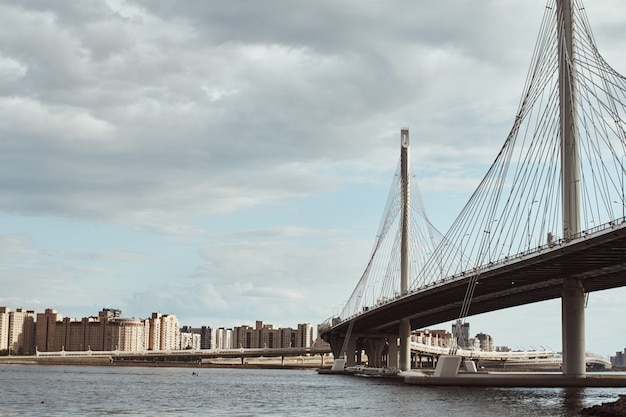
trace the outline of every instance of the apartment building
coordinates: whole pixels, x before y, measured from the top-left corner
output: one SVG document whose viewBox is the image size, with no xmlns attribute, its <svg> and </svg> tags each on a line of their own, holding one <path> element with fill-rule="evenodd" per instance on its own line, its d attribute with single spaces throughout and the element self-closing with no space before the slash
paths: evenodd
<svg viewBox="0 0 626 417">
<path fill-rule="evenodd" d="M 203 326 L 199 328 L 193 328 L 189 326 L 182 326 L 181 331 L 181 347 L 185 345 L 190 342 L 187 340 L 183 341 L 183 333 L 190 333 L 199 336 L 199 349 L 215 349 L 215 333 L 211 327 L 207 326 Z"/>
<path fill-rule="evenodd" d="M 184 350 L 190 349 L 192 350 L 196 350 L 201 348 L 201 336 L 199 333 L 195 333 L 190 331 L 180 331 L 180 344 L 179 349 Z"/>
<path fill-rule="evenodd" d="M 414 342 L 423 344 L 431 346 L 444 347 L 453 347 L 455 342 L 455 338 L 453 334 L 445 330 L 433 329 L 435 330 L 427 329 L 422 330 L 418 330 L 411 333 L 411 337 Z"/>
<path fill-rule="evenodd" d="M 170 314 L 161 316 L 161 350 L 175 350 L 179 349 L 180 343 L 180 325 L 178 320 L 175 315 Z"/>
<path fill-rule="evenodd" d="M 297 325 L 297 340 L 296 347 L 308 347 L 312 346 L 314 342 L 313 335 L 313 326 L 308 323 L 302 323 Z"/>
<path fill-rule="evenodd" d="M 234 346 L 233 342 L 234 338 L 233 333 L 234 335 L 233 329 L 221 327 L 216 329 L 214 333 L 215 340 L 213 345 L 215 349 L 232 349 Z"/>
<path fill-rule="evenodd" d="M 103 309 L 97 316 L 87 317 L 80 320 L 68 317 L 64 318 L 53 309 L 46 309 L 44 313 L 37 314 L 36 330 L 34 331 L 37 349 L 44 352 L 67 351 L 86 351 L 90 350 L 99 351 L 107 350 L 140 351 L 146 349 L 148 338 L 148 323 L 139 319 L 121 317 L 121 311 L 116 309 Z"/>
<path fill-rule="evenodd" d="M 36 316 L 36 338 L 35 336 L 36 349 L 40 351 L 49 352 L 60 351 L 64 349 L 65 335 L 60 336 L 56 330 L 56 323 L 62 321 L 63 317 L 54 310 L 52 309 L 46 309 L 44 313 L 38 313 Z"/>
<path fill-rule="evenodd" d="M 143 351 L 147 348 L 146 343 L 147 339 L 146 334 L 149 333 L 149 322 L 135 318 L 128 318 L 118 317 L 108 322 L 106 339 L 111 341 L 109 348 L 104 350 L 135 351 Z"/>
<path fill-rule="evenodd" d="M 273 325 L 269 324 L 265 324 L 261 321 L 257 321 L 254 328 L 247 325 L 240 326 L 233 329 L 234 340 L 233 345 L 234 348 L 287 348 L 292 347 L 296 348 L 309 347 L 313 344 L 313 327 L 309 324 L 298 324 L 297 329 L 287 328 L 283 328 L 275 329 Z"/>
<path fill-rule="evenodd" d="M 259 347 L 258 339 L 259 341 L 259 335 L 256 329 L 248 325 L 244 325 L 233 328 L 233 348 L 242 348 L 246 349 L 255 348 Z"/>
<path fill-rule="evenodd" d="M 9 341 L 9 316 L 10 308 L 6 307 L 0 307 L 0 351 L 8 351 Z"/>
<path fill-rule="evenodd" d="M 478 342 L 479 348 L 481 351 L 494 351 L 494 344 L 493 339 L 490 335 L 483 333 L 478 333 L 475 337 L 475 338 Z"/>
</svg>

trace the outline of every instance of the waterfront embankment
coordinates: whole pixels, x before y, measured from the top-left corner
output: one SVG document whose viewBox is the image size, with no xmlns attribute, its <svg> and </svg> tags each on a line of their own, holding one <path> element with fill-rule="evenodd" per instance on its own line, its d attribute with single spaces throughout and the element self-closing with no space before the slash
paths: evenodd
<svg viewBox="0 0 626 417">
<path fill-rule="evenodd" d="M 76 365 L 99 366 L 135 366 L 158 367 L 234 368 L 303 369 L 318 369 L 323 365 L 319 356 L 302 356 L 281 358 L 277 357 L 252 357 L 243 359 L 237 358 L 214 358 L 197 361 L 163 360 L 156 361 L 146 360 L 121 360 L 108 356 L 56 356 L 52 357 L 32 356 L 1 356 L 0 365 L 6 364 L 33 365 Z"/>
</svg>

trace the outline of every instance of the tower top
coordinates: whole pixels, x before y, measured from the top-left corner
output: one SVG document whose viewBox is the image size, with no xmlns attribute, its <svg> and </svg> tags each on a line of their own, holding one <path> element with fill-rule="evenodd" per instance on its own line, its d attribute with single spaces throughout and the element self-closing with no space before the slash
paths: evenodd
<svg viewBox="0 0 626 417">
<path fill-rule="evenodd" d="M 409 146 L 409 129 L 407 128 L 402 128 L 401 131 L 401 146 L 404 148 L 408 148 Z"/>
</svg>

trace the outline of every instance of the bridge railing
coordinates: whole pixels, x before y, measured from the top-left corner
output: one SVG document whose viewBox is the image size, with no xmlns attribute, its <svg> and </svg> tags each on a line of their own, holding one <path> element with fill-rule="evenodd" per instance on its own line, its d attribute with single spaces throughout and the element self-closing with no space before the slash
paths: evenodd
<svg viewBox="0 0 626 417">
<path fill-rule="evenodd" d="M 478 274 L 511 262 L 527 258 L 529 255 L 533 255 L 572 243 L 574 243 L 580 239 L 584 239 L 592 236 L 599 232 L 603 232 L 608 230 L 626 226 L 626 217 L 619 218 L 580 232 L 574 235 L 568 240 L 561 238 L 555 240 L 549 243 L 542 245 L 533 248 L 519 253 L 513 256 L 507 256 L 496 261 L 489 262 L 488 264 L 477 267 L 451 275 L 440 280 L 431 282 L 424 286 L 411 291 L 412 293 L 417 292 L 422 289 L 427 288 L 449 282 L 459 278 L 463 278 L 469 275 Z"/>
<path fill-rule="evenodd" d="M 529 359 L 561 357 L 557 353 L 548 350 L 514 351 L 486 351 L 471 349 L 457 349 L 456 354 L 464 357 L 476 359 L 500 359 L 504 360 L 517 359 Z M 414 350 L 426 353 L 438 354 L 439 355 L 450 354 L 451 348 L 449 347 L 436 346 L 415 342 L 411 342 L 411 348 Z"/>
</svg>

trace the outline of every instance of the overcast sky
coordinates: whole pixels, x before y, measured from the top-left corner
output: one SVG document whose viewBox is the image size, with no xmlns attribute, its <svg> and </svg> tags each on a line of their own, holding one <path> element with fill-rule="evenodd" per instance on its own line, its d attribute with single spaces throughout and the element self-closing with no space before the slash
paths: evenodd
<svg viewBox="0 0 626 417">
<path fill-rule="evenodd" d="M 94 316 L 103 307 L 120 308 L 125 316 L 146 317 L 153 311 L 176 314 L 182 325 L 236 326 L 260 320 L 290 328 L 305 321 L 316 325 L 340 310 L 365 268 L 398 159 L 401 127 L 410 127 L 412 165 L 433 223 L 444 233 L 496 156 L 513 122 L 546 0 L 340 1 L 247 1 L 95 0 L 89 1 L 1 0 L 0 13 L 0 305 L 42 311 L 49 307 L 68 317 Z M 490 333 L 498 345 L 560 349 L 560 304 L 558 300 L 470 318 L 471 331 Z M 591 295 L 587 312 L 587 349 L 608 355 L 626 347 L 626 337 L 612 324 L 626 313 L 622 289 Z M 626 3 L 622 0 L 595 0 L 586 7 L 600 51 L 617 71 L 626 74 Z"/>
</svg>

